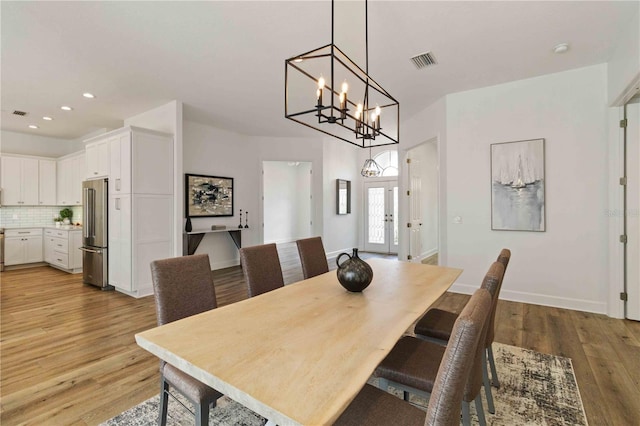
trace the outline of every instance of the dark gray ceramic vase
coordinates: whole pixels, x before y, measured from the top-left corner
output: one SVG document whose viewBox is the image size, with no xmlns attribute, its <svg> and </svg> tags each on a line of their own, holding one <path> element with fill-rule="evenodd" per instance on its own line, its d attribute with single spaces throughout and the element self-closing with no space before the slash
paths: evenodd
<svg viewBox="0 0 640 426">
<path fill-rule="evenodd" d="M 338 267 L 337 272 L 337 276 L 340 283 L 345 289 L 351 292 L 361 292 L 371 283 L 373 276 L 373 271 L 369 264 L 362 260 L 358 256 L 358 249 L 354 248 L 351 256 L 347 253 L 342 253 L 337 257 L 336 262 Z M 340 259 L 344 256 L 349 258 L 340 264 Z"/>
</svg>

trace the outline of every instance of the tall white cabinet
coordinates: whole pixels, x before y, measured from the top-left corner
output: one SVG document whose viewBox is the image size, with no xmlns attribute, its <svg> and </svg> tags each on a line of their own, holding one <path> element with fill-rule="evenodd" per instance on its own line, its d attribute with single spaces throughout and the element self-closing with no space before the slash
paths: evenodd
<svg viewBox="0 0 640 426">
<path fill-rule="evenodd" d="M 150 270 L 150 262 L 157 259 L 173 257 L 173 135 L 134 127 L 126 127 L 89 140 L 87 145 L 98 146 L 106 141 L 109 155 L 109 194 L 108 221 L 109 284 L 124 293 L 137 297 L 153 294 Z"/>
</svg>

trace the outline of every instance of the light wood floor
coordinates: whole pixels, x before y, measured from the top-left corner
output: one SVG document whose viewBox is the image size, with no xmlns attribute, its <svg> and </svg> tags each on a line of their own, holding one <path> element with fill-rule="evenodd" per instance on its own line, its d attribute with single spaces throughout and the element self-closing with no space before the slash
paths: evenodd
<svg viewBox="0 0 640 426">
<path fill-rule="evenodd" d="M 70 275 L 49 267 L 39 267 L 0 273 L 1 330 L 0 339 L 1 373 L 0 384 L 1 405 L 0 422 L 3 426 L 22 424 L 45 425 L 92 425 L 97 424 L 159 393 L 158 361 L 135 344 L 134 333 L 156 326 L 153 298 L 134 299 L 116 292 L 102 292 L 95 288 L 82 285 L 80 275 Z M 640 324 L 593 314 L 500 301 L 497 316 L 497 341 L 572 358 L 579 386 L 590 425 L 640 425 Z M 213 272 L 219 305 L 224 305 L 246 298 L 246 292 L 239 266 Z M 302 278 L 299 260 L 290 247 L 280 251 L 286 282 L 292 282 Z M 441 307 L 459 312 L 469 297 L 448 293 L 437 303 Z"/>
</svg>

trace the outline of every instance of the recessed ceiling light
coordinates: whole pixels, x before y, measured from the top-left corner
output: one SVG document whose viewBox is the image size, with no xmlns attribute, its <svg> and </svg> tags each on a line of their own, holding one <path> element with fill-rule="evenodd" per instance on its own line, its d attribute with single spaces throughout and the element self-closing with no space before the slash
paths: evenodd
<svg viewBox="0 0 640 426">
<path fill-rule="evenodd" d="M 42 119 L 47 121 L 51 121 L 54 119 L 51 117 L 47 116 L 43 116 Z"/>
<path fill-rule="evenodd" d="M 87 92 L 85 92 L 84 94 L 83 92 L 83 97 L 91 99 L 94 99 L 95 97 L 96 96 L 91 93 Z"/>
<path fill-rule="evenodd" d="M 301 58 L 297 58 L 293 60 L 295 61 L 293 62 L 298 63 L 303 62 L 303 59 Z"/>
<path fill-rule="evenodd" d="M 73 108 L 69 106 L 61 106 L 61 109 L 65 111 L 71 111 Z"/>
<path fill-rule="evenodd" d="M 553 49 L 554 53 L 560 54 L 566 52 L 569 48 L 569 44 L 567 43 L 563 43 L 556 45 Z"/>
<path fill-rule="evenodd" d="M 35 125 L 32 124 L 28 126 L 29 128 L 33 129 L 37 129 L 40 128 L 36 125 Z"/>
</svg>

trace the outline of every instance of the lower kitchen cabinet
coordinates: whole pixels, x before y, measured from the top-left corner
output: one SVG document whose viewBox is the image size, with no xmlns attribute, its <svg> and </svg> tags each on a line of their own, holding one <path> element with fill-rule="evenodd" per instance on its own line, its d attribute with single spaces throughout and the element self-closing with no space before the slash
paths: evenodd
<svg viewBox="0 0 640 426">
<path fill-rule="evenodd" d="M 44 260 L 52 266 L 67 272 L 78 273 L 82 271 L 82 253 L 80 249 L 82 245 L 82 229 L 67 230 L 54 228 L 45 228 L 44 245 Z"/>
<path fill-rule="evenodd" d="M 22 229 L 9 229 L 5 231 L 5 266 L 34 263 L 43 262 L 43 243 L 42 228 L 26 228 Z"/>
</svg>

